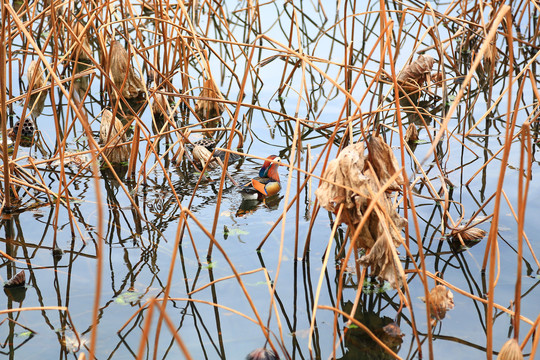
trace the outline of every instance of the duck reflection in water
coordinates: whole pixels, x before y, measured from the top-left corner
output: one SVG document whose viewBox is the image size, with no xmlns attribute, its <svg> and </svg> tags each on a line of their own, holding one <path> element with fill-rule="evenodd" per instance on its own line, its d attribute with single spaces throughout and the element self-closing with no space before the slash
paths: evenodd
<svg viewBox="0 0 540 360">
<path fill-rule="evenodd" d="M 262 199 L 243 199 L 236 213 L 236 217 L 241 217 L 249 215 L 253 213 L 258 209 L 263 207 L 271 210 L 275 210 L 279 208 L 279 205 L 283 197 L 284 196 L 276 195 L 266 197 Z"/>
</svg>

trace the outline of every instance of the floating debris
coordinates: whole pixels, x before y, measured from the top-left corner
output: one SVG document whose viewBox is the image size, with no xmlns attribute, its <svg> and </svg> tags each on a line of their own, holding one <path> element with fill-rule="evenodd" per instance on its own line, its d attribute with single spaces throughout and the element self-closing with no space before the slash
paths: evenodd
<svg viewBox="0 0 540 360">
<path fill-rule="evenodd" d="M 67 151 L 64 154 L 64 166 L 67 166 L 82 167 L 86 166 L 91 160 L 90 156 L 87 154 L 81 154 L 77 152 L 73 152 Z M 59 159 L 50 164 L 53 166 L 59 166 L 61 163 L 60 159 Z"/>
<path fill-rule="evenodd" d="M 482 239 L 486 235 L 486 231 L 482 229 L 474 227 L 459 226 L 451 230 L 450 236 L 453 241 L 459 241 L 459 237 L 460 235 L 463 241 L 478 241 Z"/>
</svg>

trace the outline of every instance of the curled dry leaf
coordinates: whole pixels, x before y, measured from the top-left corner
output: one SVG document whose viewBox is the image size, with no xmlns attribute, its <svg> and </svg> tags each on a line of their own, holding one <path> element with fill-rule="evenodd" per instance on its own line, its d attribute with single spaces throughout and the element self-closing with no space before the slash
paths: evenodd
<svg viewBox="0 0 540 360">
<path fill-rule="evenodd" d="M 206 120 L 213 119 L 218 117 L 222 114 L 224 110 L 224 106 L 218 101 L 221 100 L 220 93 L 219 89 L 215 83 L 212 79 L 207 79 L 204 84 L 200 96 L 202 98 L 207 98 L 205 99 L 200 99 L 196 102 L 195 107 L 195 111 L 197 116 L 202 120 Z M 205 123 L 205 127 L 216 127 L 219 123 L 219 119 L 215 119 L 217 120 Z M 214 99 L 216 100 L 209 100 Z"/>
<path fill-rule="evenodd" d="M 395 244 L 387 234 L 381 234 L 368 254 L 361 257 L 358 261 L 362 266 L 371 266 L 372 274 L 376 274 L 379 279 L 388 281 L 391 286 L 396 289 L 401 287 L 405 278 L 405 274 L 398 256 Z"/>
<path fill-rule="evenodd" d="M 362 248 L 371 249 L 371 253 L 360 259 L 361 263 L 366 266 L 371 266 L 374 274 L 388 281 L 395 287 L 399 287 L 404 277 L 403 270 L 397 256 L 396 247 L 402 243 L 401 231 L 407 222 L 397 212 L 385 193 L 377 198 L 374 197 L 380 189 L 378 184 L 385 182 L 380 177 L 387 179 L 390 169 L 396 161 L 391 150 L 380 157 L 373 166 L 375 173 L 366 164 L 367 160 L 364 154 L 364 147 L 362 143 L 357 143 L 349 146 L 342 150 L 336 159 L 330 161 L 324 174 L 326 181 L 322 181 L 316 192 L 317 199 L 323 208 L 336 213 L 343 204 L 341 221 L 354 229 L 362 220 L 370 202 L 377 201 L 377 207 L 370 213 L 359 233 L 357 240 L 357 245 Z M 386 152 L 385 148 L 376 140 L 376 146 L 370 147 L 370 151 L 382 149 Z M 389 160 L 389 164 L 383 164 Z"/>
<path fill-rule="evenodd" d="M 46 80 L 43 68 L 39 65 L 37 60 L 33 60 L 30 64 L 27 72 L 27 76 L 29 84 L 28 91 L 29 93 L 36 89 L 46 86 Z M 35 117 L 39 116 L 43 112 L 46 95 L 45 91 L 40 91 L 30 96 L 29 104 L 28 106 L 31 111 L 32 116 Z"/>
<path fill-rule="evenodd" d="M 126 50 L 118 41 L 114 40 L 111 43 L 111 54 L 110 58 L 111 64 L 111 76 L 114 83 L 118 89 L 122 88 L 122 95 L 127 99 L 137 98 L 144 90 L 144 86 L 142 80 L 130 63 L 130 59 Z"/>
<path fill-rule="evenodd" d="M 212 155 L 210 151 L 203 146 L 197 145 L 193 148 L 192 152 L 194 159 L 198 161 L 204 166 L 208 162 L 212 160 Z M 210 168 L 214 168 L 216 165 L 211 162 L 208 166 Z"/>
<path fill-rule="evenodd" d="M 271 349 L 261 348 L 254 350 L 247 355 L 246 360 L 279 360 L 279 356 Z"/>
<path fill-rule="evenodd" d="M 5 283 L 3 286 L 7 288 L 14 287 L 24 286 L 26 281 L 25 274 L 24 270 L 22 270 L 14 276 Z"/>
<path fill-rule="evenodd" d="M 154 98 L 152 104 L 152 111 L 154 115 L 154 119 L 155 123 L 153 123 L 153 129 L 155 133 L 160 132 L 165 124 L 167 115 L 170 114 L 170 110 L 167 97 L 166 95 L 159 93 L 155 93 Z"/>
<path fill-rule="evenodd" d="M 444 76 L 442 72 L 438 72 L 436 73 L 432 73 L 431 76 L 431 81 L 434 83 L 438 83 L 443 81 L 444 80 Z"/>
<path fill-rule="evenodd" d="M 72 152 L 66 151 L 64 154 L 64 166 L 69 166 L 82 167 L 87 165 L 90 161 L 90 157 L 86 154 L 81 154 L 76 152 Z M 52 166 L 58 166 L 61 164 L 60 160 L 56 160 L 56 161 L 52 163 Z M 55 248 L 53 251 L 56 250 Z"/>
<path fill-rule="evenodd" d="M 80 23 L 81 22 L 76 22 L 73 28 L 72 44 L 74 45 L 74 49 L 71 58 L 76 61 L 78 55 L 78 60 L 84 62 L 91 62 L 91 57 L 92 51 L 89 42 L 88 37 L 85 31 L 85 26 Z"/>
<path fill-rule="evenodd" d="M 328 210 L 337 213 L 340 203 L 344 203 L 346 209 L 353 209 L 356 205 L 355 199 L 358 195 L 352 190 L 346 189 L 346 187 L 357 190 L 364 188 L 367 183 L 367 178 L 363 175 L 364 163 L 365 159 L 364 152 L 364 147 L 362 143 L 349 145 L 349 146 L 342 150 L 336 159 L 330 161 L 324 174 L 324 178 L 329 181 L 323 181 L 316 191 L 316 195 L 321 205 Z M 353 219 L 352 224 L 358 223 L 361 219 Z"/>
<path fill-rule="evenodd" d="M 427 76 L 429 75 L 435 62 L 435 59 L 429 55 L 420 55 L 417 59 L 410 64 L 405 66 L 398 76 L 397 81 L 402 86 L 405 91 L 410 92 L 417 91 L 426 81 Z"/>
<path fill-rule="evenodd" d="M 452 239 L 460 241 L 459 240 L 458 236 L 459 234 L 464 241 L 476 241 L 482 239 L 486 235 L 486 231 L 480 228 L 472 227 L 459 226 L 451 231 L 450 235 Z"/>
<path fill-rule="evenodd" d="M 104 110 L 100 126 L 100 142 L 106 145 L 106 149 L 101 153 L 112 163 L 128 162 L 131 151 L 131 147 L 130 143 L 123 145 L 118 145 L 128 141 L 127 136 L 123 128 L 122 122 L 115 116 L 113 120 L 113 114 L 108 110 Z"/>
<path fill-rule="evenodd" d="M 369 159 L 382 186 L 396 173 L 400 172 L 400 168 L 393 152 L 389 145 L 387 145 L 381 136 L 373 136 L 369 141 L 368 147 L 370 156 Z M 404 181 L 401 172 L 388 188 L 390 190 L 399 190 Z"/>
<path fill-rule="evenodd" d="M 497 359 L 500 360 L 523 360 L 524 358 L 522 354 L 521 348 L 519 344 L 516 340 L 512 338 L 507 341 L 502 347 Z"/>
<path fill-rule="evenodd" d="M 418 141 L 419 137 L 418 134 L 418 130 L 415 124 L 413 123 L 411 123 L 407 129 L 406 132 L 405 137 L 405 141 L 408 142 L 414 142 Z"/>
<path fill-rule="evenodd" d="M 436 285 L 430 292 L 429 298 L 430 300 L 431 316 L 436 320 L 440 320 L 444 319 L 447 311 L 454 308 L 453 293 L 443 285 Z M 424 301 L 426 299 L 421 299 Z"/>
</svg>

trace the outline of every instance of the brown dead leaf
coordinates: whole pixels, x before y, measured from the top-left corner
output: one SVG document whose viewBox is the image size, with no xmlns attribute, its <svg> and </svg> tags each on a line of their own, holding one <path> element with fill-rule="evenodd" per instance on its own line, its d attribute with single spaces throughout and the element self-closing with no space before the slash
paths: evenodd
<svg viewBox="0 0 540 360">
<path fill-rule="evenodd" d="M 368 254 L 361 257 L 358 261 L 362 266 L 370 266 L 373 274 L 375 274 L 380 279 L 388 281 L 391 286 L 396 289 L 401 287 L 405 278 L 405 274 L 397 253 L 396 247 L 387 234 L 379 237 Z"/>
<path fill-rule="evenodd" d="M 78 21 L 73 28 L 72 44 L 75 45 L 71 58 L 76 61 L 78 55 L 78 61 L 91 62 L 91 56 L 92 52 L 86 32 L 84 32 L 85 26 Z"/>
<path fill-rule="evenodd" d="M 46 80 L 43 68 L 39 65 L 37 60 L 33 60 L 30 64 L 27 73 L 28 83 L 29 81 L 28 93 L 34 90 L 46 86 Z M 31 109 L 31 114 L 34 118 L 40 115 L 44 108 L 44 103 L 46 98 L 46 94 L 43 90 L 39 92 L 31 95 L 30 98 L 28 107 Z"/>
<path fill-rule="evenodd" d="M 488 72 L 492 71 L 491 70 L 496 64 L 499 58 L 499 54 L 496 42 L 497 42 L 497 36 L 495 36 L 490 42 L 487 50 L 484 54 L 483 59 L 482 58 L 483 62 L 484 71 Z M 492 26 L 492 22 L 488 23 L 488 28 Z M 484 43 L 479 43 L 479 49 L 483 44 Z"/>
<path fill-rule="evenodd" d="M 436 320 L 440 320 L 444 319 L 447 311 L 454 309 L 453 293 L 443 285 L 436 285 L 430 292 L 429 298 L 431 311 L 431 316 Z M 426 299 L 421 299 L 424 301 Z"/>
<path fill-rule="evenodd" d="M 389 282 L 394 287 L 401 286 L 404 274 L 395 248 L 403 242 L 401 232 L 407 221 L 399 216 L 395 208 L 384 193 L 376 199 L 374 197 L 380 190 L 379 184 L 383 182 L 377 174 L 366 165 L 366 158 L 363 143 L 357 143 L 349 146 L 342 150 L 336 159 L 332 160 L 327 167 L 323 177 L 329 181 L 322 181 L 316 192 L 317 199 L 323 208 L 336 213 L 342 204 L 344 206 L 341 221 L 354 229 L 363 219 L 370 203 L 376 201 L 377 205 L 366 220 L 356 240 L 358 246 L 372 251 L 359 260 L 363 265 L 372 267 L 372 273 Z M 391 152 L 384 155 L 382 160 L 377 160 L 377 168 L 385 177 L 389 173 L 387 165 L 381 163 L 388 161 L 392 164 L 393 153 L 381 145 L 376 139 L 376 145 L 372 148 Z"/>
<path fill-rule="evenodd" d="M 516 340 L 512 338 L 507 341 L 502 347 L 497 359 L 500 360 L 523 360 L 524 358 L 522 354 L 521 348 L 519 344 Z"/>
<path fill-rule="evenodd" d="M 336 213 L 341 203 L 344 203 L 346 209 L 351 209 L 355 207 L 356 203 L 355 198 L 357 195 L 353 191 L 343 188 L 348 187 L 354 189 L 360 189 L 366 185 L 367 179 L 362 173 L 364 168 L 364 163 L 365 159 L 364 152 L 364 147 L 362 143 L 350 145 L 341 151 L 337 158 L 329 162 L 323 177 L 329 181 L 322 181 L 315 193 L 322 207 L 332 212 Z"/>
<path fill-rule="evenodd" d="M 207 98 L 205 99 L 200 99 L 196 102 L 194 110 L 197 116 L 202 120 L 206 120 L 213 119 L 218 117 L 222 114 L 224 110 L 224 105 L 217 101 L 221 100 L 220 93 L 219 89 L 215 83 L 212 79 L 207 79 L 204 84 L 200 96 L 202 98 Z M 216 127 L 219 123 L 219 119 L 215 119 L 217 120 L 205 123 L 205 127 Z"/>
<path fill-rule="evenodd" d="M 131 151 L 131 147 L 130 143 L 123 145 L 118 145 L 127 142 L 127 136 L 123 128 L 122 122 L 116 116 L 113 121 L 113 114 L 108 110 L 104 110 L 100 126 L 100 142 L 103 144 L 108 144 L 102 154 L 112 163 L 128 162 Z"/>
<path fill-rule="evenodd" d="M 418 130 L 415 124 L 411 122 L 409 126 L 406 131 L 405 138 L 404 140 L 409 143 L 410 142 L 414 142 L 418 141 L 419 137 L 418 134 Z"/>
<path fill-rule="evenodd" d="M 396 158 L 392 150 L 389 145 L 387 145 L 381 136 L 372 136 L 368 144 L 370 158 L 369 159 L 382 186 L 396 173 L 401 171 Z M 388 188 L 390 190 L 399 190 L 404 181 L 402 176 L 400 173 L 399 175 Z"/>
<path fill-rule="evenodd" d="M 130 59 L 126 50 L 117 40 L 111 40 L 111 76 L 114 83 L 119 90 L 123 84 L 122 95 L 127 99 L 137 98 L 144 90 L 144 86 L 142 80 L 130 63 Z"/>
<path fill-rule="evenodd" d="M 172 111 L 169 106 L 167 96 L 161 93 L 156 92 L 152 104 L 152 111 L 154 115 L 154 120 L 152 128 L 155 134 L 160 132 L 167 121 L 167 116 L 170 116 Z"/>
<path fill-rule="evenodd" d="M 89 163 L 91 159 L 90 158 L 87 154 L 81 154 L 76 152 L 72 152 L 66 151 L 64 154 L 64 165 L 67 166 L 72 166 L 81 167 L 85 166 Z M 60 160 L 61 159 L 57 160 L 50 165 L 54 166 L 58 166 L 61 164 Z"/>
<path fill-rule="evenodd" d="M 26 281 L 25 274 L 24 270 L 21 270 L 20 272 L 15 275 L 4 284 L 4 287 L 8 287 L 6 288 L 13 287 L 24 286 Z"/>
<path fill-rule="evenodd" d="M 426 81 L 427 76 L 429 75 L 435 62 L 435 59 L 429 55 L 420 55 L 417 59 L 410 64 L 405 66 L 398 76 L 397 81 L 402 86 L 405 91 L 410 92 L 418 90 Z"/>
<path fill-rule="evenodd" d="M 206 163 L 212 160 L 212 155 L 210 151 L 203 146 L 197 145 L 193 148 L 192 152 L 194 159 L 200 162 L 203 166 L 204 167 Z M 211 163 L 207 166 L 210 168 L 214 168 L 217 164 L 210 162 Z"/>
<path fill-rule="evenodd" d="M 474 241 L 482 239 L 486 235 L 486 231 L 480 228 L 472 227 L 459 226 L 451 230 L 450 236 L 455 240 L 459 240 L 458 236 L 459 234 L 464 241 Z"/>
<path fill-rule="evenodd" d="M 431 81 L 434 83 L 438 83 L 443 81 L 444 80 L 444 76 L 442 72 L 438 72 L 436 73 L 432 73 L 431 76 Z"/>
</svg>

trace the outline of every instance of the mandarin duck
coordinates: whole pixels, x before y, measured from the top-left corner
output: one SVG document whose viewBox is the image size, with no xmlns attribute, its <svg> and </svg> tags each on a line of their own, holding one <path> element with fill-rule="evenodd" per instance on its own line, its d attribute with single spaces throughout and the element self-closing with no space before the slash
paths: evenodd
<svg viewBox="0 0 540 360">
<path fill-rule="evenodd" d="M 278 162 L 280 162 L 280 158 L 275 155 L 272 155 L 267 158 L 259 172 L 259 176 L 252 179 L 240 191 L 244 199 L 258 199 L 277 194 L 280 191 L 281 187 L 278 171 Z"/>
</svg>

